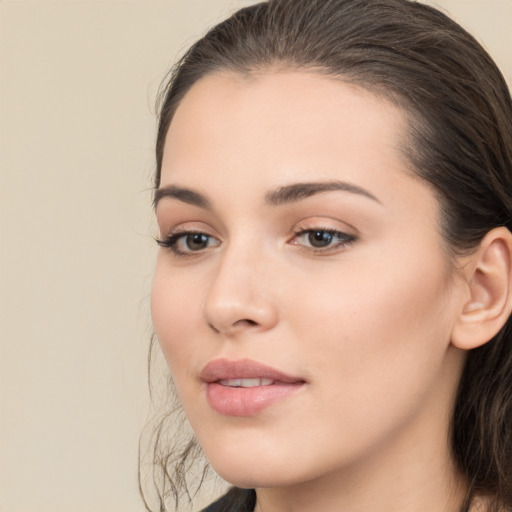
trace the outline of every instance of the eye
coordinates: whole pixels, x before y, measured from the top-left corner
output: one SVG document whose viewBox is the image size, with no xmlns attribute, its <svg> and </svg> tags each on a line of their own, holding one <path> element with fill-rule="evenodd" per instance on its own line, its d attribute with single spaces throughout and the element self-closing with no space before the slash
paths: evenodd
<svg viewBox="0 0 512 512">
<path fill-rule="evenodd" d="M 295 235 L 291 243 L 294 245 L 300 245 L 312 250 L 325 252 L 329 250 L 334 250 L 345 246 L 355 241 L 355 237 L 346 233 L 337 230 L 319 228 L 302 230 L 295 233 Z"/>
<path fill-rule="evenodd" d="M 164 239 L 160 239 L 156 240 L 159 246 L 170 249 L 173 254 L 177 256 L 186 256 L 201 252 L 213 247 L 220 245 L 220 241 L 208 234 L 201 232 L 177 232 Z"/>
</svg>

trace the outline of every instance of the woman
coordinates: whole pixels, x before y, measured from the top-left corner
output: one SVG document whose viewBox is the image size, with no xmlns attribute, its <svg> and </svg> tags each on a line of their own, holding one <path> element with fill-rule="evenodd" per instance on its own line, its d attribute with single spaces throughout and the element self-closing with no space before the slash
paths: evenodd
<svg viewBox="0 0 512 512">
<path fill-rule="evenodd" d="M 492 60 L 471 36 L 435 8 L 406 0 L 273 0 L 240 10 L 193 45 L 174 70 L 164 92 L 158 133 L 155 203 L 160 245 L 152 293 L 152 313 L 156 335 L 170 368 L 183 407 L 208 461 L 225 480 L 237 486 L 207 511 L 503 511 L 512 509 L 512 344 L 510 322 L 512 302 L 512 102 L 505 82 Z M 170 485 L 181 492 L 169 466 L 164 468 Z M 178 473 L 186 466 L 178 459 Z"/>
</svg>

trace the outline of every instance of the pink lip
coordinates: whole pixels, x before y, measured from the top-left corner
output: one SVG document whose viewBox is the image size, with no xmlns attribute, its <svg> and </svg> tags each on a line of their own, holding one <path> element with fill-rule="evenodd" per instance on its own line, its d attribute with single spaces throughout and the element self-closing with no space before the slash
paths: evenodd
<svg viewBox="0 0 512 512">
<path fill-rule="evenodd" d="M 225 359 L 217 359 L 207 364 L 200 373 L 200 379 L 206 383 L 207 391 L 206 391 L 208 403 L 218 413 L 229 416 L 251 416 L 260 412 L 275 402 L 292 394 L 302 388 L 305 383 L 304 379 L 286 374 L 276 369 L 255 361 L 246 359 L 232 361 Z M 273 384 L 250 387 L 233 387 L 221 384 L 220 381 L 230 379 L 269 379 L 274 380 Z"/>
<path fill-rule="evenodd" d="M 276 369 L 255 361 L 247 359 L 231 361 L 226 359 L 216 359 L 207 364 L 200 373 L 201 380 L 208 383 L 226 379 L 248 378 L 265 378 L 287 383 L 305 382 L 301 378 L 288 375 Z"/>
</svg>

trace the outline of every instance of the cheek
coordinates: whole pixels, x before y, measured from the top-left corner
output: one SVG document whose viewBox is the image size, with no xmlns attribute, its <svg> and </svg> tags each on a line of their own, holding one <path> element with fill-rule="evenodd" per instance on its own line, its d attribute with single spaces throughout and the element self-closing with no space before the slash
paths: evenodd
<svg viewBox="0 0 512 512">
<path fill-rule="evenodd" d="M 155 332 L 165 359 L 170 370 L 178 397 L 183 405 L 187 417 L 192 417 L 201 422 L 206 409 L 202 400 L 198 400 L 198 394 L 201 390 L 193 372 L 201 363 L 197 361 L 197 355 L 204 352 L 204 337 L 198 330 L 202 324 L 200 312 L 201 288 L 193 287 L 193 281 L 185 281 L 179 273 L 169 272 L 164 261 L 162 265 L 157 264 L 152 288 L 151 301 L 151 313 Z"/>
<path fill-rule="evenodd" d="M 324 348 L 314 353 L 315 372 L 320 372 L 322 368 L 332 367 L 334 361 L 338 371 L 331 372 L 331 379 L 349 380 L 362 389 L 379 379 L 393 387 L 395 378 L 420 378 L 421 368 L 426 372 L 434 370 L 428 365 L 439 365 L 449 342 L 451 327 L 451 309 L 449 304 L 448 281 L 441 262 L 413 259 L 398 265 L 386 265 L 369 267 L 362 264 L 350 264 L 341 272 L 318 276 L 314 284 L 296 291 L 295 297 L 303 297 L 290 303 L 294 319 L 290 324 L 295 326 L 295 336 L 305 338 L 304 333 L 308 333 L 307 340 L 313 346 Z"/>
<path fill-rule="evenodd" d="M 191 331 L 199 325 L 198 304 L 200 297 L 192 282 L 184 283 L 178 276 L 165 270 L 165 261 L 158 261 L 153 281 L 151 297 L 151 312 L 154 329 L 164 355 L 173 375 L 177 376 L 179 372 L 189 367 L 187 360 L 194 349 L 193 345 L 196 338 Z"/>
</svg>

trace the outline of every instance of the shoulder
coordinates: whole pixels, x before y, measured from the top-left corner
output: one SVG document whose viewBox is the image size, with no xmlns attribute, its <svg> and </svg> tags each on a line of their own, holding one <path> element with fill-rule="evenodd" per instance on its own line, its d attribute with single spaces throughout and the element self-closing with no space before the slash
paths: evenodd
<svg viewBox="0 0 512 512">
<path fill-rule="evenodd" d="M 253 512 L 256 500 L 256 495 L 254 490 L 248 489 L 241 489 L 233 486 L 228 492 L 219 499 L 201 511 L 202 512 Z"/>
</svg>

